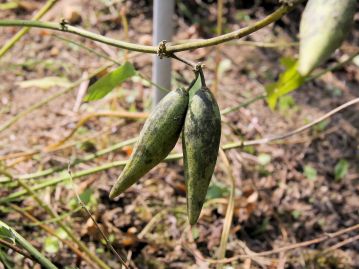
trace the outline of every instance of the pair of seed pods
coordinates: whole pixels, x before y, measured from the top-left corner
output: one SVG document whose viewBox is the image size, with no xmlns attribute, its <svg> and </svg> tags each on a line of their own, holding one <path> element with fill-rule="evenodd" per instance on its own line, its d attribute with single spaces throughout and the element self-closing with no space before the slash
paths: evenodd
<svg viewBox="0 0 359 269">
<path fill-rule="evenodd" d="M 178 89 L 167 94 L 155 108 L 149 117 L 146 121 L 130 158 L 124 169 L 110 192 L 110 199 L 115 198 L 136 182 L 166 157 L 174 147 L 180 136 L 182 130 L 182 140 L 187 200 L 187 209 L 189 221 L 191 225 L 196 223 L 204 203 L 208 187 L 215 168 L 219 147 L 221 132 L 221 122 L 219 109 L 216 100 L 208 88 L 204 86 L 198 90 L 190 100 L 188 90 Z"/>
</svg>

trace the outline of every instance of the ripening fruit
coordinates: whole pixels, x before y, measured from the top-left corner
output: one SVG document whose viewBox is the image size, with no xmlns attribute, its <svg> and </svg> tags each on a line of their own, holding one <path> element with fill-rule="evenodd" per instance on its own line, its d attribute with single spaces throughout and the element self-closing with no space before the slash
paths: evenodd
<svg viewBox="0 0 359 269">
<path fill-rule="evenodd" d="M 166 157 L 174 147 L 180 135 L 184 122 L 188 106 L 189 98 L 188 92 L 183 89 L 178 89 L 166 95 L 155 108 L 145 123 L 143 128 L 140 133 L 139 138 L 136 144 L 129 160 L 121 174 L 117 180 L 110 193 L 110 199 L 114 198 L 120 194 L 136 182 Z"/>
<path fill-rule="evenodd" d="M 185 174 L 187 197 L 187 210 L 190 224 L 194 225 L 197 221 L 204 203 L 211 178 L 213 174 L 217 158 L 219 148 L 221 132 L 221 121 L 219 108 L 214 97 L 206 87 L 202 87 L 193 97 L 189 105 L 186 117 L 182 136 L 183 142 L 183 150 Z"/>
<path fill-rule="evenodd" d="M 307 3 L 300 22 L 300 41 L 299 62 L 298 71 L 302 76 L 306 76 L 312 72 L 315 68 L 329 58 L 332 53 L 339 47 L 347 35 L 350 31 L 356 8 L 356 0 L 309 0 Z"/>
</svg>

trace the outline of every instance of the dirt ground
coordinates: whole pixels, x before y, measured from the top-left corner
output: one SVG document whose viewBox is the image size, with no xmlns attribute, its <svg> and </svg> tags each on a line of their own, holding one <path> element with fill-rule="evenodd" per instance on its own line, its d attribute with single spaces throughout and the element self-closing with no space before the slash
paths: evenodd
<svg viewBox="0 0 359 269">
<path fill-rule="evenodd" d="M 274 143 L 227 150 L 235 181 L 235 209 L 227 247 L 226 258 L 245 253 L 249 255 L 226 264 L 226 268 L 359 268 L 359 242 L 351 239 L 358 235 L 357 230 L 331 238 L 330 234 L 359 224 L 359 108 L 357 104 L 337 114 L 328 120 L 302 133 Z M 183 164 L 181 159 L 160 164 L 121 196 L 112 201 L 108 198 L 109 190 L 122 170 L 118 167 L 74 179 L 77 191 L 118 252 L 127 257 L 131 268 L 216 268 L 210 261 L 199 257 L 215 259 L 218 252 L 231 184 L 227 169 L 219 157 L 214 177 L 208 192 L 208 200 L 198 224 L 190 229 L 187 222 Z M 28 114 L 0 133 L 0 165 L 13 175 L 22 175 L 67 164 L 70 159 L 84 156 L 136 136 L 143 125 L 143 120 L 136 121 L 109 117 L 90 118 L 65 144 L 65 148 L 52 152 L 44 152 L 45 147 L 67 136 L 83 116 L 95 111 L 150 111 L 151 87 L 139 79 L 127 80 L 103 100 L 82 104 L 79 110 L 75 109 L 79 86 Z M 59 38 L 65 37 L 121 62 L 127 57 L 137 70 L 147 77 L 151 76 L 152 55 L 131 53 L 72 35 L 33 28 L 0 61 L 0 126 L 32 105 L 64 88 L 57 85 L 45 89 L 35 85 L 26 86 L 21 82 L 48 77 L 60 77 L 66 83 L 75 81 L 107 64 L 107 60 Z M 255 139 L 288 132 L 312 121 L 338 106 L 359 96 L 358 56 L 355 61 L 306 84 L 281 101 L 277 110 L 270 110 L 264 99 L 223 116 L 221 144 Z M 298 52 L 296 43 L 301 6 L 281 20 L 243 39 L 249 41 L 294 45 L 267 48 L 233 42 L 219 46 L 221 72 L 218 83 L 217 99 L 220 109 L 232 107 L 264 92 L 265 85 L 275 81 L 283 68 L 280 64 L 280 57 L 296 57 Z M 76 1 L 62 0 L 44 17 L 46 21 L 60 21 L 64 18 L 83 28 L 111 37 L 143 44 L 151 44 L 152 22 L 152 1 Z M 85 211 L 79 210 L 72 184 L 67 181 L 37 192 L 38 196 L 67 222 L 85 244 L 111 268 L 120 268 L 119 261 L 108 249 L 98 230 Z M 63 243 L 55 240 L 55 251 L 49 243 L 51 236 L 8 204 L 0 204 L 0 218 L 18 231 L 60 268 L 92 268 Z M 216 15 L 216 1 L 176 1 L 176 40 L 206 38 L 215 35 Z M 259 20 L 276 8 L 275 1 L 225 1 L 224 16 L 224 31 L 229 32 Z M 216 48 L 202 48 L 179 54 L 192 61 L 204 61 L 207 84 L 212 90 L 215 84 Z M 29 194 L 10 202 L 55 230 L 60 228 Z M 74 173 L 114 161 L 127 159 L 132 148 L 128 146 L 92 160 L 72 166 L 70 170 Z M 44 2 L 29 0 L 20 8 L 0 11 L 0 19 L 19 18 L 30 19 L 32 15 Z M 357 15 L 355 29 L 344 44 L 323 67 L 327 67 L 358 49 L 359 40 Z M 191 70 L 179 62 L 173 62 L 173 87 L 188 85 L 193 78 Z M 326 236 L 326 240 L 265 256 L 254 256 L 252 252 L 262 252 Z M 34 268 L 33 262 L 0 245 L 0 249 L 9 255 L 16 268 Z M 17 183 L 0 183 L 0 197 L 5 197 L 21 189 Z M 26 181 L 30 186 L 65 175 L 66 169 L 48 176 Z M 0 44 L 4 44 L 19 28 L 0 28 Z M 5 158 L 15 153 L 29 152 L 34 150 L 41 152 L 27 158 Z M 120 13 L 127 15 L 128 27 L 127 33 L 122 24 Z M 179 142 L 174 151 L 181 152 L 181 146 Z M 345 170 L 339 175 L 338 168 Z"/>
</svg>

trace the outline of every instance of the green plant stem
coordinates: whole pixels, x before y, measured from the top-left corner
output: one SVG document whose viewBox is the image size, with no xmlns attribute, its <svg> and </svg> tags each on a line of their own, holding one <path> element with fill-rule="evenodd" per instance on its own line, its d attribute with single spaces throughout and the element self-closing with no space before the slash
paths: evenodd
<svg viewBox="0 0 359 269">
<path fill-rule="evenodd" d="M 88 209 L 85 204 L 81 199 L 77 191 L 76 192 L 76 187 L 73 181 L 72 176 L 70 165 L 69 163 L 68 167 L 68 171 L 70 178 L 71 184 L 72 184 L 74 188 L 73 188 L 79 204 L 85 211 L 93 222 L 105 241 L 106 241 L 107 246 L 112 253 L 118 258 L 121 263 L 125 268 L 126 269 L 128 269 L 128 266 L 126 264 L 125 260 L 119 254 L 115 249 L 108 238 L 103 230 L 99 225 Z"/>
<path fill-rule="evenodd" d="M 31 20 L 0 20 L 0 26 L 16 26 L 29 27 L 40 28 L 70 33 L 90 39 L 96 41 L 116 47 L 145 53 L 150 53 L 154 54 L 157 52 L 157 48 L 153 46 L 140 45 L 132 43 L 122 41 L 111 38 L 98 34 L 79 28 L 70 25 L 65 22 L 56 23 L 54 22 L 42 22 Z"/>
<path fill-rule="evenodd" d="M 12 228 L 5 223 L 0 220 L 0 226 L 2 226 L 10 230 L 15 237 L 15 241 L 33 256 L 44 268 L 51 269 L 57 269 L 57 267 L 49 260 L 44 256 L 36 249 L 24 238 Z"/>
<path fill-rule="evenodd" d="M 30 27 L 25 27 L 22 29 L 13 36 L 0 50 L 0 58 L 4 56 L 21 38 L 23 36 L 30 30 Z M 42 18 L 54 5 L 57 1 L 58 0 L 48 0 L 45 4 L 38 12 L 33 18 L 33 20 L 38 20 Z"/>
<path fill-rule="evenodd" d="M 52 218 L 57 219 L 56 221 L 55 221 L 57 225 L 62 228 L 71 239 L 71 240 L 77 244 L 79 248 L 91 258 L 100 268 L 105 269 L 110 269 L 103 261 L 91 252 L 83 242 L 79 239 L 77 237 L 70 227 L 68 226 L 59 219 L 59 215 L 49 206 L 40 199 L 40 198 L 33 189 L 29 187 L 26 183 L 21 180 L 17 179 L 16 181 L 18 182 L 20 186 L 24 188 L 25 195 L 26 194 L 30 194 L 38 204 L 38 205 L 46 211 Z M 4 171 L 2 171 L 2 173 L 7 174 L 8 177 L 12 178 L 12 176 L 8 173 Z"/>
<path fill-rule="evenodd" d="M 74 34 L 100 42 L 116 47 L 139 52 L 157 54 L 157 46 L 146 46 L 122 41 L 110 38 L 79 28 L 69 25 L 65 22 L 56 23 L 50 22 L 43 22 L 27 20 L 0 20 L 0 26 L 14 26 L 31 27 L 42 28 L 70 33 Z M 256 31 L 281 18 L 285 14 L 291 11 L 295 5 L 303 1 L 304 0 L 295 0 L 293 6 L 283 5 L 271 14 L 250 26 L 219 36 L 205 40 L 194 41 L 190 41 L 184 44 L 166 46 L 166 52 L 169 56 L 174 53 L 177 52 L 189 50 L 216 45 L 246 36 Z"/>
<path fill-rule="evenodd" d="M 259 94 L 249 99 L 238 105 L 224 109 L 221 112 L 222 115 L 225 115 L 238 110 L 238 109 L 249 106 L 251 104 L 259 100 L 261 100 L 265 98 L 267 96 L 264 94 Z"/>
<path fill-rule="evenodd" d="M 82 79 L 80 79 L 70 85 L 69 87 L 62 90 L 32 105 L 9 120 L 2 125 L 0 127 L 0 133 L 2 132 L 14 124 L 22 118 L 26 116 L 32 112 L 33 111 L 47 104 L 53 100 L 69 92 L 82 83 L 82 82 L 87 80 L 109 67 L 111 65 L 107 65 L 98 69 L 87 77 Z"/>
<path fill-rule="evenodd" d="M 260 42 L 243 40 L 236 40 L 225 44 L 227 45 L 231 45 L 236 46 L 240 45 L 245 46 L 249 46 L 267 48 L 277 48 L 294 47 L 299 45 L 299 43 L 297 42 L 278 42 L 274 43 L 272 42 Z"/>
<path fill-rule="evenodd" d="M 72 166 L 81 163 L 89 161 L 106 154 L 117 150 L 124 147 L 132 144 L 136 142 L 138 138 L 134 138 L 116 144 L 102 150 L 100 150 L 95 153 L 88 154 L 81 158 L 75 159 L 69 163 Z M 27 174 L 17 177 L 15 175 L 15 178 L 24 180 L 25 179 L 32 179 L 47 176 L 56 172 L 64 170 L 69 166 L 67 165 L 63 165 L 65 166 L 60 166 L 54 167 L 41 171 L 29 174 Z M 2 180 L 0 177 L 0 182 L 2 182 Z"/>
</svg>

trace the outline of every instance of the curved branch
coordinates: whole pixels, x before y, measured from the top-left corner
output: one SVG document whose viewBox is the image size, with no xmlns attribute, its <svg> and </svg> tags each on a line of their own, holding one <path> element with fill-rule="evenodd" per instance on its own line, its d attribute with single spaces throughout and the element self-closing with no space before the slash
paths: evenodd
<svg viewBox="0 0 359 269">
<path fill-rule="evenodd" d="M 157 48 L 153 46 L 140 45 L 132 43 L 122 41 L 111 38 L 98 34 L 79 28 L 69 25 L 64 22 L 57 23 L 51 22 L 44 22 L 29 20 L 0 20 L 0 26 L 16 26 L 29 27 L 40 28 L 71 33 L 77 35 L 103 43 L 113 46 L 134 51 L 142 52 L 147 53 L 157 53 Z"/>
<path fill-rule="evenodd" d="M 94 40 L 103 43 L 116 47 L 139 52 L 157 54 L 157 46 L 153 46 L 141 45 L 122 41 L 107 37 L 79 28 L 69 25 L 64 21 L 59 23 L 49 22 L 44 22 L 29 20 L 0 20 L 0 25 L 5 27 L 14 26 L 31 27 L 48 29 L 70 33 Z M 276 21 L 289 12 L 298 4 L 304 0 L 296 0 L 293 6 L 283 5 L 271 14 L 250 26 L 222 35 L 205 40 L 190 41 L 183 44 L 175 45 L 166 45 L 166 54 L 169 56 L 176 52 L 189 50 L 216 45 L 246 36 Z"/>
<path fill-rule="evenodd" d="M 280 19 L 284 15 L 292 10 L 294 6 L 283 5 L 274 12 L 263 19 L 251 25 L 229 33 L 215 37 L 204 40 L 199 40 L 177 45 L 168 45 L 165 50 L 169 53 L 184 51 L 194 49 L 216 45 L 244 37 Z M 301 0 L 295 2 L 297 4 L 303 1 Z"/>
</svg>

